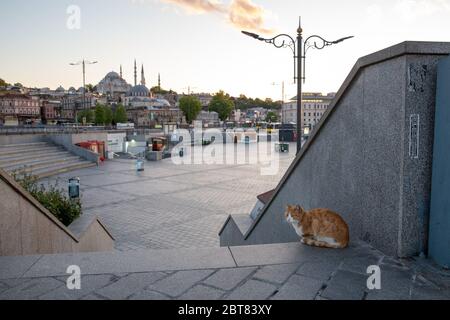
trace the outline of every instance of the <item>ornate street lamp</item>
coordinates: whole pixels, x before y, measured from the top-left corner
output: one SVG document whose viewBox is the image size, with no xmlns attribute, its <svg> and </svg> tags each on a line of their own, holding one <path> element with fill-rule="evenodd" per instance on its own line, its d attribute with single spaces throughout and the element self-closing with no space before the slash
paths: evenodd
<svg viewBox="0 0 450 320">
<path fill-rule="evenodd" d="M 300 152 L 301 148 L 303 130 L 301 126 L 302 120 L 302 80 L 304 84 L 306 78 L 305 73 L 306 66 L 305 63 L 307 51 L 312 48 L 321 50 L 328 46 L 342 42 L 353 37 L 353 36 L 346 37 L 333 41 L 327 41 L 322 37 L 317 35 L 313 35 L 303 40 L 301 21 L 301 17 L 299 20 L 299 26 L 297 30 L 297 38 L 296 40 L 288 34 L 281 34 L 269 39 L 264 38 L 257 34 L 245 31 L 242 31 L 243 34 L 253 38 L 273 45 L 277 48 L 290 48 L 293 53 L 294 63 L 294 80 L 297 84 L 297 154 Z"/>
</svg>

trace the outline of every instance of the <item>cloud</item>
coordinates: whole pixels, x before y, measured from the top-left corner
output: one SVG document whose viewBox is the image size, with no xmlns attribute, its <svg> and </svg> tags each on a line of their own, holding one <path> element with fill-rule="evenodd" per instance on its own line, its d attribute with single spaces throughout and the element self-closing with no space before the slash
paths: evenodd
<svg viewBox="0 0 450 320">
<path fill-rule="evenodd" d="M 247 29 L 251 31 L 255 31 L 265 33 L 270 33 L 273 31 L 265 27 L 265 18 L 266 12 L 262 7 L 255 4 L 250 0 L 233 0 L 229 8 L 229 14 L 228 18 L 232 25 L 240 29 Z"/>
<path fill-rule="evenodd" d="M 200 14 L 217 13 L 221 14 L 223 18 L 233 26 L 239 29 L 246 29 L 250 31 L 265 33 L 273 33 L 272 29 L 265 27 L 265 18 L 270 13 L 262 7 L 256 4 L 251 0 L 233 0 L 227 5 L 217 0 L 159 0 L 162 2 L 172 4 L 182 8 L 188 13 L 193 14 Z"/>
</svg>

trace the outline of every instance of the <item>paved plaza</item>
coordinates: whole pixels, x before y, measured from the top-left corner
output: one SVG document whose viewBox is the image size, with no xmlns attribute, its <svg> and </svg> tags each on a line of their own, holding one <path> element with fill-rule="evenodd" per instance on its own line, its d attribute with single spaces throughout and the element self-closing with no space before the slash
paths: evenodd
<svg viewBox="0 0 450 320">
<path fill-rule="evenodd" d="M 122 251 L 144 249 L 157 249 L 219 247 L 218 232 L 230 214 L 250 213 L 256 202 L 256 196 L 275 188 L 294 158 L 296 145 L 291 143 L 290 154 L 279 154 L 279 169 L 275 175 L 261 175 L 261 169 L 265 164 L 251 164 L 250 156 L 245 157 L 247 149 L 240 144 L 236 149 L 236 155 L 243 155 L 247 162 L 243 164 L 192 164 L 176 165 L 170 158 L 157 162 L 145 162 L 145 172 L 136 173 L 135 160 L 110 160 L 98 167 L 83 169 L 44 180 L 45 183 L 57 183 L 64 188 L 69 177 L 79 177 L 81 181 L 82 201 L 84 213 L 97 215 L 115 238 L 116 249 Z"/>
</svg>

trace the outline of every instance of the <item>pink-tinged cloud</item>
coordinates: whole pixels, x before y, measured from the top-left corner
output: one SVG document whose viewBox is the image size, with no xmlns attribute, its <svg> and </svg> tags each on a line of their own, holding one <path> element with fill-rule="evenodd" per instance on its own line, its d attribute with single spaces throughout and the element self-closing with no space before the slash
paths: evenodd
<svg viewBox="0 0 450 320">
<path fill-rule="evenodd" d="M 226 5 L 217 0 L 160 0 L 160 1 L 176 5 L 184 9 L 189 13 L 201 14 L 212 13 L 221 13 L 230 24 L 239 29 L 245 29 L 251 31 L 265 33 L 272 33 L 271 29 L 265 27 L 265 15 L 266 11 L 251 0 L 232 0 L 230 4 Z"/>
<path fill-rule="evenodd" d="M 274 31 L 265 27 L 265 11 L 262 7 L 255 4 L 250 0 L 233 0 L 229 8 L 229 21 L 236 27 L 240 29 L 245 29 L 253 31 L 264 33 L 271 33 Z"/>
</svg>

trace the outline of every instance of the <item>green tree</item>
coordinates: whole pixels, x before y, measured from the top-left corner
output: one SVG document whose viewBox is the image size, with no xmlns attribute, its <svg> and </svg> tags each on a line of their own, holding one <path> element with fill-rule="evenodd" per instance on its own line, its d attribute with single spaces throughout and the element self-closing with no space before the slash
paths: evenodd
<svg viewBox="0 0 450 320">
<path fill-rule="evenodd" d="M 274 123 L 278 122 L 279 118 L 277 114 L 275 112 L 271 111 L 267 113 L 266 118 L 266 122 Z"/>
<path fill-rule="evenodd" d="M 105 125 L 111 125 L 113 121 L 113 113 L 111 107 L 107 106 L 105 106 L 104 109 L 104 121 Z"/>
<path fill-rule="evenodd" d="M 95 124 L 98 125 L 104 125 L 105 123 L 105 107 L 102 105 L 98 104 L 95 109 Z"/>
<path fill-rule="evenodd" d="M 5 87 L 9 85 L 8 82 L 7 84 L 5 80 L 4 82 L 4 80 L 0 78 L 0 87 Z"/>
<path fill-rule="evenodd" d="M 90 93 L 94 92 L 94 86 L 91 84 L 87 84 L 85 89 L 87 90 L 85 91 Z"/>
<path fill-rule="evenodd" d="M 233 101 L 229 95 L 224 93 L 223 91 L 219 91 L 213 98 L 209 106 L 209 110 L 213 112 L 217 112 L 221 121 L 224 121 L 228 119 L 231 113 L 235 106 L 234 102 Z"/>
<path fill-rule="evenodd" d="M 184 114 L 188 123 L 192 123 L 192 121 L 196 119 L 200 112 L 202 107 L 201 103 L 197 97 L 193 96 L 184 96 L 179 100 L 181 110 Z"/>
<path fill-rule="evenodd" d="M 77 113 L 77 117 L 78 123 L 83 123 L 84 118 L 86 119 L 86 123 L 92 123 L 94 120 L 94 116 L 95 118 L 94 112 L 91 110 L 89 110 L 85 109 L 87 110 L 82 110 Z"/>
<path fill-rule="evenodd" d="M 123 105 L 119 104 L 116 108 L 116 109 L 113 116 L 114 122 L 115 124 L 120 123 L 125 123 L 128 121 L 128 117 L 127 116 L 126 111 Z"/>
</svg>

